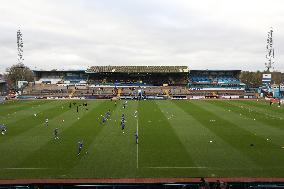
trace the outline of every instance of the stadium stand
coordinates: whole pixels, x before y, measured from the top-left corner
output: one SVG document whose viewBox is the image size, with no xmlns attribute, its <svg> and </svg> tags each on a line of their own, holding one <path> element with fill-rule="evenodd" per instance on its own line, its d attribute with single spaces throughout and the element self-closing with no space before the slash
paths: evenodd
<svg viewBox="0 0 284 189">
<path fill-rule="evenodd" d="M 245 94 L 245 84 L 241 83 L 239 77 L 241 70 L 191 70 L 189 74 L 189 89 L 192 90 L 190 94 L 195 95 L 200 95 L 208 97 L 217 97 L 221 95 L 222 96 L 243 95 Z"/>
<path fill-rule="evenodd" d="M 240 70 L 189 70 L 187 66 L 93 66 L 86 70 L 68 70 L 34 71 L 35 82 L 31 83 L 24 89 L 23 94 L 25 95 L 46 98 L 51 97 L 68 98 L 72 97 L 81 98 L 89 98 L 93 99 L 100 98 L 111 98 L 115 97 L 124 98 L 144 98 L 153 99 L 157 98 L 166 99 L 170 98 L 175 99 L 202 98 L 237 98 L 246 96 L 245 85 L 240 82 L 239 76 L 241 72 Z M 251 91 L 250 96 L 255 95 Z"/>
<path fill-rule="evenodd" d="M 86 73 L 108 73 L 112 72 L 123 73 L 171 73 L 188 72 L 188 67 L 186 66 L 93 66 L 86 71 Z"/>
<path fill-rule="evenodd" d="M 186 85 L 188 81 L 188 66 L 95 66 L 85 71 L 89 74 L 89 81 L 93 84 L 97 86 L 130 86 L 152 86 L 175 85 Z"/>
<path fill-rule="evenodd" d="M 85 76 L 65 76 L 64 79 L 64 83 L 79 84 L 86 84 L 87 82 L 87 77 Z"/>
<path fill-rule="evenodd" d="M 6 95 L 7 91 L 7 85 L 6 81 L 4 81 L 1 77 L 0 80 L 0 97 L 2 95 Z"/>
<path fill-rule="evenodd" d="M 42 83 L 47 84 L 64 84 L 62 83 L 71 84 L 86 84 L 88 79 L 88 75 L 86 74 L 84 70 L 53 70 L 49 71 L 45 70 L 33 70 L 35 81 L 38 84 Z"/>
<path fill-rule="evenodd" d="M 49 71 L 43 70 L 34 70 L 34 78 L 35 82 L 31 83 L 23 90 L 23 94 L 29 96 L 41 97 L 45 98 L 52 97 L 69 98 L 67 97 L 94 98 L 111 98 L 115 96 L 126 96 L 137 97 L 138 93 L 150 96 L 165 95 L 170 96 L 173 90 L 175 93 L 182 90 L 176 88 L 185 88 L 188 83 L 188 66 L 94 66 L 87 70 L 53 70 Z"/>
</svg>

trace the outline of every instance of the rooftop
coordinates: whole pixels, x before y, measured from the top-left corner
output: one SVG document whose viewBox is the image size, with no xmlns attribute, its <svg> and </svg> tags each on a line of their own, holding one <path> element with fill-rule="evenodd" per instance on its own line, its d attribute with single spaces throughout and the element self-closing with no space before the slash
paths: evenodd
<svg viewBox="0 0 284 189">
<path fill-rule="evenodd" d="M 122 73 L 124 72 L 131 73 L 174 73 L 187 72 L 189 71 L 187 66 L 93 66 L 86 71 L 88 73 L 113 72 Z"/>
</svg>

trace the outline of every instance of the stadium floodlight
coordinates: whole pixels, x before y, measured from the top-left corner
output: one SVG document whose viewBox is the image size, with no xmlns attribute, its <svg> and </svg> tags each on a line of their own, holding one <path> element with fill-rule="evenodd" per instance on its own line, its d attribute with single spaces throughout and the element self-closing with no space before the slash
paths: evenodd
<svg viewBox="0 0 284 189">
<path fill-rule="evenodd" d="M 22 64 L 24 59 L 23 58 L 23 45 L 24 47 L 23 40 L 23 36 L 21 31 L 20 28 L 17 32 L 17 42 L 18 58 L 18 63 L 21 64 Z"/>
<path fill-rule="evenodd" d="M 271 27 L 267 35 L 267 43 L 266 47 L 267 51 L 266 57 L 267 61 L 265 64 L 265 66 L 267 70 L 268 73 L 272 67 L 273 69 L 274 59 L 274 54 L 273 39 L 273 28 Z"/>
</svg>

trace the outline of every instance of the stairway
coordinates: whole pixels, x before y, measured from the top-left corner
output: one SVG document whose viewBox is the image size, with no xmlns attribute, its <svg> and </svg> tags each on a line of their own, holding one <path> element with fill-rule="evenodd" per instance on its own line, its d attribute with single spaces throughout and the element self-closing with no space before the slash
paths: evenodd
<svg viewBox="0 0 284 189">
<path fill-rule="evenodd" d="M 69 99 L 70 97 L 71 99 L 76 91 L 75 88 L 74 87 L 69 95 Z"/>
</svg>

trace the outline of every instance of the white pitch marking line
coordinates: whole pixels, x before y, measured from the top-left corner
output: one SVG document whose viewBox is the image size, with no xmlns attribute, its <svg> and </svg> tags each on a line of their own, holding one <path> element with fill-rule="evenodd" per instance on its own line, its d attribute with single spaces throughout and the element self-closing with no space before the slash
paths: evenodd
<svg viewBox="0 0 284 189">
<path fill-rule="evenodd" d="M 201 167 L 195 166 L 197 167 L 191 166 L 193 167 L 147 167 L 145 168 L 158 169 L 204 169 L 209 167 Z"/>
<path fill-rule="evenodd" d="M 138 150 L 138 145 L 139 145 L 139 143 L 135 145 L 137 146 L 137 170 L 140 167 L 138 166 L 138 161 L 139 161 L 139 150 Z M 138 134 L 138 128 L 140 127 L 138 126 L 138 118 L 137 118 L 137 134 Z M 137 116 L 138 117 L 138 116 Z M 139 135 L 138 136 L 139 136 Z"/>
<path fill-rule="evenodd" d="M 11 170 L 33 170 L 46 169 L 50 169 L 48 168 L 4 168 L 2 169 Z"/>
</svg>

